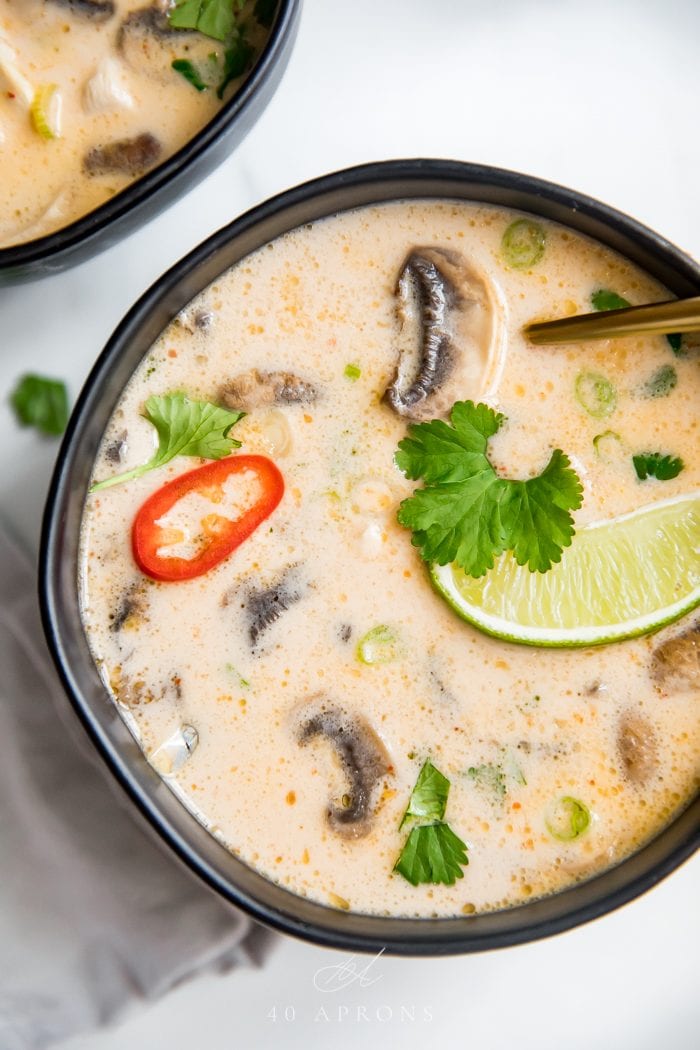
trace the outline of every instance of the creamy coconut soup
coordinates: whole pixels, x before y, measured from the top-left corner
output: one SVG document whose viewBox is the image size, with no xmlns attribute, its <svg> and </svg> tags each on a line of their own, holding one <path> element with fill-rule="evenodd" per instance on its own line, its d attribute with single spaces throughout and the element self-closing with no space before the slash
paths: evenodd
<svg viewBox="0 0 700 1050">
<path fill-rule="evenodd" d="M 549 572 L 560 572 L 595 532 L 586 526 L 641 512 L 686 517 L 671 569 L 674 595 L 698 600 L 698 506 L 682 498 L 700 489 L 698 438 L 700 379 L 696 349 L 659 336 L 536 349 L 521 336 L 526 322 L 614 305 L 615 295 L 636 303 L 666 298 L 666 291 L 618 255 L 562 227 L 484 206 L 418 200 L 364 208 L 301 227 L 249 255 L 189 304 L 148 351 L 118 403 L 99 450 L 84 516 L 80 580 L 84 628 L 105 685 L 150 762 L 193 813 L 235 855 L 297 894 L 343 909 L 401 916 L 450 916 L 503 908 L 555 892 L 622 859 L 661 828 L 691 797 L 698 783 L 698 630 L 691 611 L 660 632 L 597 647 L 553 648 L 492 638 L 459 616 L 432 586 L 425 562 L 433 557 L 410 522 L 410 501 L 430 489 L 430 450 L 413 457 L 406 437 L 439 439 L 466 412 L 461 438 L 472 459 L 452 447 L 446 488 L 419 499 L 446 498 L 465 478 L 534 479 L 554 457 L 539 536 L 555 541 L 556 502 L 569 507 L 575 534 Z M 467 523 L 466 560 L 479 579 L 491 578 L 516 542 L 488 545 L 498 529 L 482 500 L 481 518 L 466 498 L 452 531 Z M 616 605 L 634 572 L 618 553 L 598 587 Z M 474 546 L 493 553 L 494 570 L 485 578 L 469 560 Z M 562 614 L 574 643 L 583 641 L 576 617 Z M 534 534 L 521 516 L 511 528 L 531 544 Z M 490 465 L 468 442 L 483 434 Z M 549 576 L 524 565 L 518 571 L 541 582 Z M 639 608 L 624 608 L 620 618 L 633 622 Z M 602 547 L 621 549 L 612 534 Z"/>
<path fill-rule="evenodd" d="M 0 217 L 0 248 L 25 242 L 56 231 L 99 206 L 176 152 L 205 125 L 243 82 L 265 40 L 276 8 L 274 0 L 238 3 L 233 0 L 215 0 L 206 7 L 181 0 L 162 0 L 148 4 L 143 0 L 0 0 L 0 148 L 3 190 Z"/>
</svg>

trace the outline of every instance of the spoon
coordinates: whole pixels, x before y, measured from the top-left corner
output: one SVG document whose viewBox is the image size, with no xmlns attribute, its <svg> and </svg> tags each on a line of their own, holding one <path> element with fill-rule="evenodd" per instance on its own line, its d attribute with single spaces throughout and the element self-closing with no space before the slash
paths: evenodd
<svg viewBox="0 0 700 1050">
<path fill-rule="evenodd" d="M 691 298 L 591 313 L 523 326 L 523 333 L 530 342 L 540 345 L 572 342 L 646 333 L 671 334 L 700 331 L 700 296 Z"/>
</svg>

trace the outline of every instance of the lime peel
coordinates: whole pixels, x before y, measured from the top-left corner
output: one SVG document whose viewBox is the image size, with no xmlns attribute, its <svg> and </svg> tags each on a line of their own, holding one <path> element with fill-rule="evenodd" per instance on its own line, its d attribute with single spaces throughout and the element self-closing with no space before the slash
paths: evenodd
<svg viewBox="0 0 700 1050">
<path fill-rule="evenodd" d="M 613 519 L 593 523 L 580 529 L 559 563 L 543 576 L 519 567 L 509 553 L 501 557 L 487 576 L 474 580 L 451 566 L 431 565 L 431 578 L 438 592 L 461 617 L 485 633 L 514 643 L 546 647 L 586 647 L 607 644 L 656 631 L 700 605 L 700 492 L 649 505 Z"/>
</svg>

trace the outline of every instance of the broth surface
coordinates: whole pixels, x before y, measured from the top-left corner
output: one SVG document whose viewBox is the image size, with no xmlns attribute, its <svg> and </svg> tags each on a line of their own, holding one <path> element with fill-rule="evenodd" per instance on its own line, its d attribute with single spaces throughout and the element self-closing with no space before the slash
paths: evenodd
<svg viewBox="0 0 700 1050">
<path fill-rule="evenodd" d="M 195 299 L 146 354 L 121 399 L 102 441 L 93 476 L 100 479 L 143 463 L 154 453 L 153 427 L 140 416 L 146 397 L 183 390 L 191 397 L 215 402 L 230 379 L 253 370 L 292 373 L 315 387 L 313 403 L 254 406 L 232 431 L 242 449 L 271 458 L 285 477 L 285 497 L 271 516 L 227 559 L 202 577 L 179 583 L 156 583 L 139 574 L 131 554 L 130 528 L 138 507 L 162 484 L 198 465 L 186 458 L 89 498 L 83 522 L 81 587 L 83 623 L 102 678 L 145 753 L 186 805 L 234 854 L 293 892 L 333 906 L 389 915 L 448 916 L 502 908 L 557 891 L 622 859 L 660 829 L 697 789 L 700 746 L 696 690 L 655 683 L 650 670 L 654 650 L 694 622 L 690 616 L 657 635 L 594 649 L 551 650 L 513 645 L 489 638 L 460 620 L 434 592 L 408 532 L 396 520 L 397 505 L 415 489 L 392 462 L 407 423 L 380 399 L 397 367 L 396 281 L 409 251 L 418 244 L 460 253 L 488 281 L 497 325 L 489 365 L 462 398 L 482 399 L 507 416 L 507 423 L 488 445 L 492 460 L 508 477 L 527 477 L 542 470 L 554 447 L 566 451 L 585 488 L 576 527 L 700 488 L 698 417 L 700 374 L 694 354 L 675 357 L 664 337 L 639 337 L 549 349 L 529 346 L 520 333 L 526 321 L 587 311 L 593 291 L 607 287 L 637 303 L 668 297 L 666 291 L 623 258 L 563 227 L 546 222 L 546 251 L 536 266 L 520 271 L 505 266 L 500 249 L 503 232 L 518 214 L 485 206 L 416 200 L 359 209 L 297 229 L 248 256 Z M 468 847 L 469 863 L 455 885 L 412 885 L 392 870 L 407 836 L 399 825 L 420 768 L 428 757 L 451 782 L 446 820 Z M 368 724 L 386 749 L 389 766 L 373 796 L 368 830 L 356 839 L 337 833 L 327 819 L 329 805 L 342 805 L 349 784 L 336 750 L 320 736 L 299 745 L 299 725 L 324 703 Z M 617 387 L 618 405 L 608 420 L 591 418 L 573 395 L 582 368 L 602 372 Z M 587 831 L 571 842 L 557 841 L 546 828 L 552 805 L 561 796 L 580 798 L 592 815 Z M 675 480 L 639 483 L 631 467 L 631 454 L 651 445 L 682 457 L 686 467 Z M 358 641 L 377 625 L 389 626 L 397 641 L 390 662 L 367 665 L 357 658 Z M 277 587 L 281 606 L 251 643 L 251 595 Z M 677 385 L 661 399 L 639 396 L 645 378 L 670 363 L 677 372 Z M 642 735 L 649 768 L 631 773 L 625 758 L 629 733 Z M 620 436 L 619 447 L 603 460 L 592 438 L 610 428 Z M 198 741 L 191 754 L 182 745 L 183 728 Z"/>
</svg>

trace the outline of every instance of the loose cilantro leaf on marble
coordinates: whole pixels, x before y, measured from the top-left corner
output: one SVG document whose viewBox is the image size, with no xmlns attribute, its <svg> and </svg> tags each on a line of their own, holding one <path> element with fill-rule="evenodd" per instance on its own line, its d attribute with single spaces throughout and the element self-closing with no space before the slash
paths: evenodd
<svg viewBox="0 0 700 1050">
<path fill-rule="evenodd" d="M 24 426 L 32 426 L 45 435 L 58 436 L 64 432 L 68 418 L 68 405 L 66 387 L 64 382 L 33 374 L 27 374 L 21 378 L 10 396 L 10 402 L 20 424 Z"/>
<path fill-rule="evenodd" d="M 582 486 L 566 455 L 556 448 L 542 474 L 525 481 L 500 478 L 487 457 L 487 440 L 499 430 L 506 417 L 484 405 L 467 401 L 454 404 L 449 423 L 438 419 L 409 426 L 409 436 L 401 441 L 394 461 L 410 479 L 423 479 L 426 485 L 400 504 L 398 521 L 413 531 L 412 541 L 424 560 L 442 565 L 454 563 L 476 579 L 493 567 L 495 557 L 510 549 L 519 565 L 527 564 L 531 571 L 545 572 L 561 559 L 562 549 L 570 544 L 574 531 L 571 512 L 582 503 Z"/>
<path fill-rule="evenodd" d="M 244 412 L 233 412 L 208 402 L 201 402 L 188 399 L 182 392 L 163 396 L 153 396 L 147 399 L 143 415 L 156 429 L 159 440 L 158 448 L 150 460 L 132 470 L 91 485 L 91 493 L 138 477 L 165 464 L 177 456 L 190 456 L 213 460 L 218 460 L 229 454 L 236 447 L 240 447 L 240 442 L 228 436 L 231 429 L 243 416 Z"/>
<path fill-rule="evenodd" d="M 652 477 L 662 481 L 676 478 L 684 468 L 684 464 L 681 458 L 663 454 L 658 452 L 633 455 L 633 464 L 638 478 L 642 481 Z"/>
</svg>

